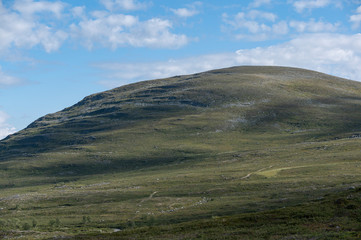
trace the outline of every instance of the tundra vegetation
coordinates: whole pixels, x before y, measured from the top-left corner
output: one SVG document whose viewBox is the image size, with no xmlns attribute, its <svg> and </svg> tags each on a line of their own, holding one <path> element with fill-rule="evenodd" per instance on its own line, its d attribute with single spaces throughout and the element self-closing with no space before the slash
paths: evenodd
<svg viewBox="0 0 361 240">
<path fill-rule="evenodd" d="M 190 75 L 136 83 L 89 96 L 73 106 L 38 119 L 23 130 L 0 142 L 0 238 L 13 239 L 361 239 L 361 233 L 361 138 L 361 83 L 302 69 L 279 67 L 235 67 Z"/>
</svg>

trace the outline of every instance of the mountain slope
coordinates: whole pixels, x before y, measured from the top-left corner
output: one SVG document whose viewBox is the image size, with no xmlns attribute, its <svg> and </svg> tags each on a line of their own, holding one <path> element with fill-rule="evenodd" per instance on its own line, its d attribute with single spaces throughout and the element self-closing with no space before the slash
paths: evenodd
<svg viewBox="0 0 361 240">
<path fill-rule="evenodd" d="M 208 220 L 216 217 L 290 207 L 359 186 L 361 175 L 359 169 L 361 153 L 359 149 L 361 129 L 361 83 L 302 69 L 279 67 L 244 67 L 222 69 L 196 74 L 142 82 L 129 85 L 89 96 L 73 106 L 56 113 L 47 115 L 32 123 L 25 129 L 0 142 L 0 208 L 4 209 L 0 214 L 6 221 L 0 223 L 3 228 L 24 230 L 34 219 L 38 222 L 31 228 L 41 233 L 44 238 L 54 236 L 53 231 L 61 232 L 61 236 L 100 231 L 110 232 L 116 229 L 133 228 Z"/>
<path fill-rule="evenodd" d="M 118 88 L 89 96 L 73 106 L 57 113 L 44 116 L 33 123 L 27 128 L 1 142 L 1 156 L 7 158 L 15 156 L 22 152 L 33 154 L 50 150 L 77 145 L 97 144 L 96 135 L 101 134 L 110 134 L 121 129 L 131 129 L 146 125 L 153 124 L 155 129 L 160 122 L 165 121 L 169 124 L 180 125 L 194 131 L 198 129 L 209 131 L 228 131 L 241 130 L 250 131 L 261 128 L 266 130 L 293 131 L 302 131 L 313 130 L 323 134 L 331 134 L 360 131 L 360 97 L 361 88 L 359 83 L 333 77 L 319 73 L 300 69 L 276 67 L 235 67 L 186 76 L 179 76 L 167 79 L 157 80 L 138 83 Z M 206 125 L 201 122 L 208 121 Z"/>
</svg>

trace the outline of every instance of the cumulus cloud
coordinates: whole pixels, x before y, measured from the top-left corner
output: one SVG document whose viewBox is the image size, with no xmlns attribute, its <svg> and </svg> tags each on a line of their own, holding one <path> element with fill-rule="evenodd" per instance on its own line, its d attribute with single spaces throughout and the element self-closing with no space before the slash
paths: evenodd
<svg viewBox="0 0 361 240">
<path fill-rule="evenodd" d="M 63 5 L 59 3 L 54 3 L 42 1 L 38 2 L 34 2 L 30 0 L 16 0 L 12 9 L 7 9 L 0 5 L 0 23 L 1 21 L 0 30 L 0 50 L 10 49 L 12 47 L 31 48 L 37 45 L 42 45 L 44 49 L 48 52 L 56 50 L 60 47 L 62 43 L 67 38 L 67 34 L 64 31 L 55 29 L 52 26 L 46 25 L 37 21 L 35 14 L 41 12 L 47 11 L 52 13 L 59 17 L 63 8 Z"/>
<path fill-rule="evenodd" d="M 131 15 L 117 14 L 110 14 L 106 12 L 93 12 L 92 17 L 84 19 L 77 24 L 72 24 L 71 29 L 73 36 L 83 39 L 86 46 L 91 49 L 97 44 L 114 49 L 126 46 L 141 47 L 164 48 L 177 48 L 187 44 L 189 40 L 185 35 L 179 34 L 175 34 L 171 32 L 172 24 L 170 21 L 157 18 L 153 18 L 146 21 L 141 21 L 136 17 Z"/>
<path fill-rule="evenodd" d="M 145 9 L 147 5 L 148 4 L 137 2 L 139 1 L 133 0 L 101 0 L 101 2 L 106 8 L 107 9 L 111 11 L 122 9 L 123 10 L 129 10 L 127 11 L 136 10 Z"/>
<path fill-rule="evenodd" d="M 282 21 L 276 22 L 278 16 L 270 12 L 267 12 L 255 10 L 252 10 L 247 12 L 240 12 L 233 16 L 229 16 L 228 14 L 223 14 L 223 21 L 227 26 L 224 28 L 230 27 L 232 31 L 236 31 L 235 35 L 236 39 L 244 39 L 254 41 L 261 41 L 277 37 L 280 35 L 284 35 L 288 33 L 288 25 L 286 21 Z"/>
<path fill-rule="evenodd" d="M 266 65 L 299 67 L 323 72 L 334 75 L 361 81 L 361 34 L 349 35 L 318 33 L 320 34 L 305 34 L 285 43 L 266 47 L 261 47 L 250 49 L 241 49 L 235 52 L 200 56 L 191 58 L 171 60 L 163 62 L 132 64 L 128 63 L 109 63 L 97 64 L 96 67 L 100 68 L 108 73 L 106 78 L 99 83 L 109 87 L 115 87 L 140 80 L 168 77 L 176 75 L 189 74 L 219 68 L 241 65 Z"/>
<path fill-rule="evenodd" d="M 10 134 L 11 134 L 15 133 L 16 129 L 14 127 L 7 123 L 7 121 L 9 117 L 5 112 L 1 111 L 0 112 L 0 140 L 1 140 Z"/>
<path fill-rule="evenodd" d="M 356 11 L 356 14 L 352 15 L 349 20 L 353 23 L 352 28 L 355 29 L 359 28 L 361 21 L 361 6 L 359 6 Z"/>
<path fill-rule="evenodd" d="M 175 14 L 180 17 L 184 17 L 185 18 L 193 16 L 199 13 L 198 10 L 194 9 L 180 8 L 176 9 L 171 9 L 171 11 Z"/>
<path fill-rule="evenodd" d="M 30 49 L 41 45 L 45 51 L 49 53 L 57 50 L 62 46 L 67 39 L 71 38 L 78 41 L 82 44 L 91 49 L 95 46 L 99 46 L 114 49 L 121 47 L 135 47 L 168 48 L 174 49 L 186 45 L 190 40 L 186 35 L 174 33 L 172 21 L 166 19 L 156 18 L 156 17 L 143 20 L 139 20 L 138 16 L 127 14 L 119 14 L 112 12 L 119 9 L 126 10 L 136 10 L 146 7 L 146 4 L 136 0 L 101 0 L 107 10 L 88 12 L 85 6 L 68 7 L 71 5 L 58 1 L 14 0 L 13 4 L 3 5 L 0 0 L 0 53 L 9 55 L 8 53 L 15 49 Z M 202 5 L 199 1 L 186 6 L 195 11 L 196 7 Z M 188 15 L 194 13 L 188 12 Z M 68 21 L 72 21 L 71 25 Z"/>
<path fill-rule="evenodd" d="M 320 8 L 325 7 L 330 4 L 332 4 L 332 1 L 330 0 L 301 0 L 299 1 L 295 1 L 293 4 L 293 5 L 297 12 L 301 12 L 300 13 L 307 9 L 311 10 L 315 8 Z"/>
</svg>

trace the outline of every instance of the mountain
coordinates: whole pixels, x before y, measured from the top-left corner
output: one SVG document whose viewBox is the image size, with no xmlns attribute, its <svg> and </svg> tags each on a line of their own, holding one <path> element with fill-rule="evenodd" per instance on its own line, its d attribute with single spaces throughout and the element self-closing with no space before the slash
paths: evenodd
<svg viewBox="0 0 361 240">
<path fill-rule="evenodd" d="M 157 135 L 162 131 L 171 134 L 176 129 L 186 130 L 190 132 L 218 132 L 251 131 L 305 132 L 313 131 L 310 137 L 321 135 L 352 133 L 360 131 L 360 83 L 338 78 L 316 72 L 293 68 L 271 67 L 235 67 L 186 76 L 178 76 L 167 79 L 147 81 L 129 85 L 89 96 L 73 106 L 56 113 L 44 116 L 29 125 L 26 129 L 11 136 L 1 142 L 1 159 L 17 157 L 22 153 L 26 155 L 66 148 L 70 149 L 89 145 L 96 145 L 108 140 L 107 138 L 127 129 L 136 132 L 141 127 L 146 128 L 142 135 L 149 133 Z M 164 130 L 160 124 L 166 125 Z"/>
<path fill-rule="evenodd" d="M 244 219 L 246 213 L 260 214 L 286 207 L 290 211 L 300 204 L 307 204 L 318 199 L 335 198 L 350 190 L 357 191 L 361 177 L 359 170 L 361 125 L 361 83 L 303 69 L 280 67 L 244 66 L 215 70 L 197 74 L 140 82 L 91 95 L 74 105 L 61 111 L 41 117 L 23 130 L 8 137 L 0 142 L 0 210 L 5 220 L 0 221 L 0 232 L 4 228 L 4 236 L 20 237 L 18 232 L 9 231 L 15 229 L 24 230 L 31 237 L 54 237 L 54 230 L 63 237 L 80 233 L 111 232 L 115 230 L 130 231 L 145 237 L 149 227 L 178 229 L 181 223 L 202 226 L 201 221 L 210 221 L 209 226 L 222 219 Z M 344 231 L 334 227 L 323 228 L 319 226 L 314 229 L 307 228 L 307 236 L 313 236 L 315 229 L 321 237 L 344 236 Z M 302 231 L 297 233 L 284 233 L 286 237 L 306 237 Z M 345 226 L 351 232 L 358 228 L 339 220 L 339 225 Z M 195 238 L 200 229 L 188 232 L 187 238 Z M 337 216 L 330 212 L 330 219 L 338 220 Z M 208 233 L 202 237 L 210 238 L 213 233 Z M 227 235 L 227 230 L 229 226 L 224 226 L 223 232 Z M 338 218 L 342 219 L 346 216 L 340 213 Z M 243 236 L 240 232 L 235 238 Z"/>
</svg>

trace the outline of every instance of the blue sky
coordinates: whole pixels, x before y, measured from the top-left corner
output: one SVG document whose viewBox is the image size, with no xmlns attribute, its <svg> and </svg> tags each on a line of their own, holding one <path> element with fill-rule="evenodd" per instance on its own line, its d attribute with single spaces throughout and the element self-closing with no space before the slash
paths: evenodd
<svg viewBox="0 0 361 240">
<path fill-rule="evenodd" d="M 202 1 L 118 0 L 61 0 L 57 1 L 21 0 L 0 0 L 0 139 L 14 132 L 24 128 L 33 121 L 45 114 L 55 112 L 74 104 L 87 95 L 137 81 L 205 71 L 210 69 L 242 65 L 277 65 L 307 68 L 355 80 L 361 81 L 361 0 L 296 0 Z"/>
</svg>

